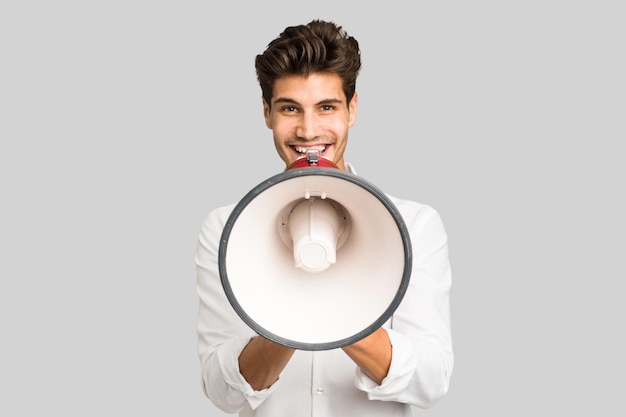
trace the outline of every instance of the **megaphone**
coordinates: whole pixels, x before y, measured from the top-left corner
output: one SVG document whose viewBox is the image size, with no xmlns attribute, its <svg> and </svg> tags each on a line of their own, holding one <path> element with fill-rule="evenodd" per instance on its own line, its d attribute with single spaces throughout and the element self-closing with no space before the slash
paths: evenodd
<svg viewBox="0 0 626 417">
<path fill-rule="evenodd" d="M 298 161 L 286 170 L 265 180 L 247 193 L 235 206 L 225 225 L 220 241 L 218 264 L 222 286 L 231 305 L 242 320 L 257 333 L 281 345 L 303 350 L 327 350 L 349 345 L 369 335 L 386 322 L 398 307 L 407 289 L 410 277 L 412 257 L 410 240 L 406 225 L 392 201 L 372 183 L 351 173 L 338 169 L 330 162 L 320 160 L 312 164 Z"/>
</svg>

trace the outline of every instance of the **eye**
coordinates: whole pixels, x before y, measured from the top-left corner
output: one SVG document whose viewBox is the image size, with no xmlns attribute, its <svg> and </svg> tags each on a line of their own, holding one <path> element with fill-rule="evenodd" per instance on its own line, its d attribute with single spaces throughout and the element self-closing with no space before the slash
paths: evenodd
<svg viewBox="0 0 626 417">
<path fill-rule="evenodd" d="M 293 106 L 285 106 L 281 108 L 282 112 L 289 113 L 296 112 L 297 110 L 297 108 Z"/>
<path fill-rule="evenodd" d="M 332 105 L 322 105 L 321 108 L 322 111 L 331 111 L 335 109 L 336 108 Z"/>
</svg>

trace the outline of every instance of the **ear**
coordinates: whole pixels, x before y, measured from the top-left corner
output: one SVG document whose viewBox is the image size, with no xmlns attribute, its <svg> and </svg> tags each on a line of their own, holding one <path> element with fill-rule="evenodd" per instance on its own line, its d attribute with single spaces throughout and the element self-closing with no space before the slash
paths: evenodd
<svg viewBox="0 0 626 417">
<path fill-rule="evenodd" d="M 349 118 L 348 127 L 352 127 L 356 121 L 357 110 L 358 104 L 358 94 L 359 93 L 355 92 L 350 102 L 348 107 L 349 109 Z"/>
<path fill-rule="evenodd" d="M 270 117 L 270 106 L 262 96 L 263 114 L 266 125 L 269 129 L 272 129 L 272 125 Z"/>
</svg>

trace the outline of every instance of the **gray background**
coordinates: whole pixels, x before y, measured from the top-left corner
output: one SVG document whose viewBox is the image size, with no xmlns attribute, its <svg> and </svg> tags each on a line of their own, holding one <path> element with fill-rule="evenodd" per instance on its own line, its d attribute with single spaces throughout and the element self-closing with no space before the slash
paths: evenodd
<svg viewBox="0 0 626 417">
<path fill-rule="evenodd" d="M 195 334 L 196 296 L 193 258 L 199 226 L 211 208 L 239 200 L 250 188 L 283 169 L 263 120 L 252 60 L 285 26 L 322 18 L 337 21 L 361 42 L 363 57 L 359 112 L 346 155 L 362 176 L 391 194 L 433 205 L 442 215 L 449 235 L 454 284 L 452 304 L 456 365 L 449 394 L 430 410 L 414 414 L 435 416 L 622 415 L 625 365 L 623 286 L 624 219 L 625 63 L 624 9 L 619 1 L 517 1 L 389 2 L 326 1 L 308 2 L 108 1 L 4 1 L 0 7 L 0 187 L 2 194 L 0 225 L 0 393 L 0 415 L 15 416 L 57 415 L 74 416 L 146 415 L 171 416 L 222 416 L 201 393 Z"/>
</svg>

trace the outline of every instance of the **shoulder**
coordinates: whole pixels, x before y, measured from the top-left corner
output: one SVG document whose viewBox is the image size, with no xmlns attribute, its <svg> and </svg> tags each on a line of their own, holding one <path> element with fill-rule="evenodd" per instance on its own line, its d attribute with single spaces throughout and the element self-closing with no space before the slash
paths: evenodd
<svg viewBox="0 0 626 417">
<path fill-rule="evenodd" d="M 211 231 L 219 231 L 223 229 L 229 217 L 236 205 L 235 203 L 234 203 L 220 207 L 215 208 L 208 213 L 204 220 L 202 224 L 202 231 L 205 233 Z"/>
<path fill-rule="evenodd" d="M 400 214 L 407 223 L 426 222 L 435 219 L 440 219 L 439 214 L 432 206 L 418 202 L 399 198 L 390 195 L 386 195 L 398 210 Z"/>
<path fill-rule="evenodd" d="M 448 241 L 448 236 L 441 217 L 437 211 L 429 205 L 413 201 L 400 199 L 388 196 L 395 205 L 407 228 L 410 236 L 414 252 L 414 256 L 418 257 L 418 254 L 431 253 L 435 247 L 439 249 L 446 246 Z"/>
<path fill-rule="evenodd" d="M 236 203 L 232 203 L 227 205 L 215 208 L 209 212 L 208 216 L 207 214 L 207 219 L 222 219 L 226 220 L 229 217 L 236 205 Z"/>
</svg>

